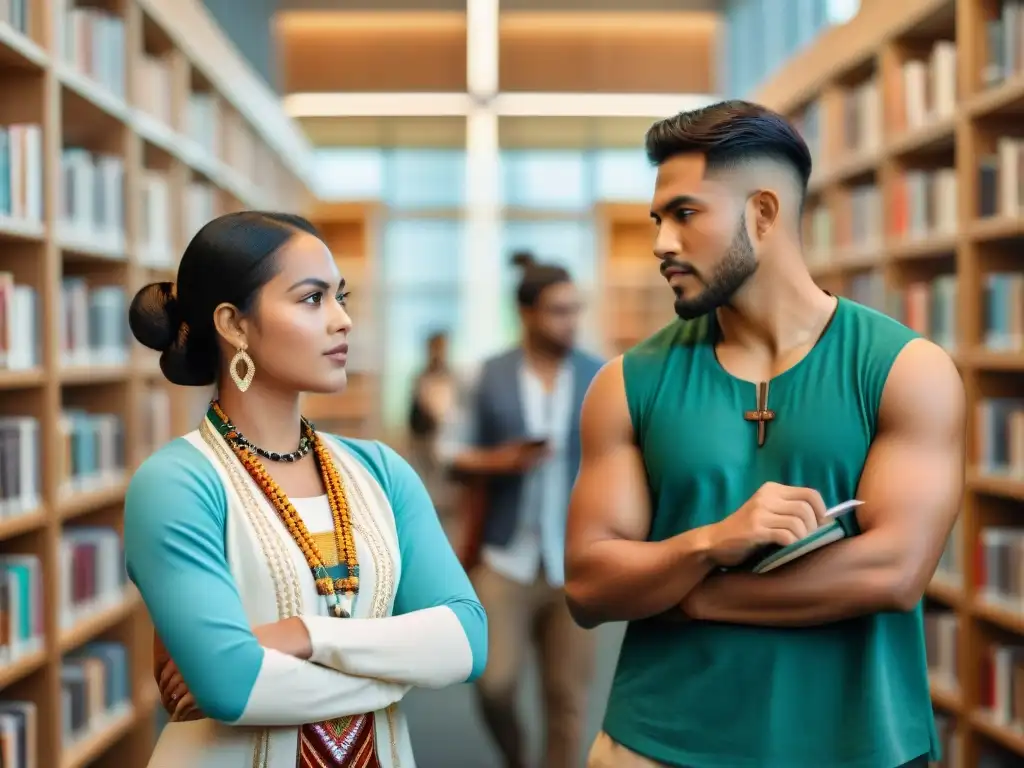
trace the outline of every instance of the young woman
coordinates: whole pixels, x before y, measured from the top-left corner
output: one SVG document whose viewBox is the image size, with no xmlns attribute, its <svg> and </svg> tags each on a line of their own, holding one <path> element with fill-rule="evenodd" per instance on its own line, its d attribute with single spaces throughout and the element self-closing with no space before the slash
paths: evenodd
<svg viewBox="0 0 1024 768">
<path fill-rule="evenodd" d="M 160 366 L 169 382 L 186 386 L 217 385 L 217 393 L 198 429 L 164 446 L 142 464 L 131 481 L 126 500 L 124 532 L 128 573 L 140 591 L 170 660 L 161 672 L 162 691 L 174 712 L 157 745 L 148 768 L 249 768 L 411 768 L 415 763 L 399 702 L 412 686 L 436 688 L 475 679 L 485 666 L 486 617 L 440 526 L 427 492 L 407 463 L 383 444 L 324 435 L 299 415 L 301 392 L 330 393 L 343 389 L 350 319 L 345 310 L 346 287 L 330 252 L 307 220 L 282 214 L 247 212 L 218 217 L 198 232 L 182 256 L 177 282 L 146 285 L 135 297 L 130 312 L 130 327 L 140 343 L 162 352 Z"/>
</svg>

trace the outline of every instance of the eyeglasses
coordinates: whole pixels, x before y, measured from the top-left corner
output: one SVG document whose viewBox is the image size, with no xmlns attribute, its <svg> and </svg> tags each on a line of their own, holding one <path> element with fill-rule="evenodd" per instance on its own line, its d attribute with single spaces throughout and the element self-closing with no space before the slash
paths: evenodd
<svg viewBox="0 0 1024 768">
<path fill-rule="evenodd" d="M 563 318 L 569 318 L 578 316 L 583 310 L 582 304 L 578 303 L 569 304 L 554 304 L 542 305 L 538 308 L 541 313 L 554 317 Z"/>
</svg>

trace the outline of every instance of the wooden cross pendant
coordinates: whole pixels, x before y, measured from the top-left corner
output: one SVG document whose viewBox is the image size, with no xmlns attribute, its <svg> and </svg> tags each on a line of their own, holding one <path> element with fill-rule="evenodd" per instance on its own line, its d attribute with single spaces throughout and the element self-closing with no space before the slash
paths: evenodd
<svg viewBox="0 0 1024 768">
<path fill-rule="evenodd" d="M 756 410 L 748 411 L 744 412 L 744 419 L 753 422 L 757 422 L 757 439 L 758 447 L 763 447 L 765 440 L 767 423 L 771 421 L 775 418 L 775 412 L 768 409 L 768 381 L 759 382 L 758 386 Z"/>
</svg>

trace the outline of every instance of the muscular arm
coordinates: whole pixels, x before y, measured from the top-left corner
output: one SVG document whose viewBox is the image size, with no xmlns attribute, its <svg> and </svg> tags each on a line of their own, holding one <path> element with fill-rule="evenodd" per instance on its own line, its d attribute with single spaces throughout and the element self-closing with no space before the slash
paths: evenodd
<svg viewBox="0 0 1024 768">
<path fill-rule="evenodd" d="M 658 542 L 647 542 L 651 523 L 649 492 L 642 456 L 635 442 L 626 398 L 621 357 L 610 361 L 593 380 L 584 402 L 581 420 L 582 456 L 580 470 L 571 496 L 566 543 L 566 592 L 570 609 L 579 625 L 591 627 L 604 622 L 641 619 L 664 612 L 679 604 L 688 592 L 706 576 L 713 566 L 707 555 L 707 537 L 704 529 L 698 529 Z"/>
<path fill-rule="evenodd" d="M 230 725 L 294 725 L 375 711 L 402 699 L 410 686 L 349 675 L 261 646 L 252 632 L 225 554 L 226 497 L 223 487 L 209 462 L 188 442 L 180 438 L 144 462 L 133 478 L 126 497 L 124 531 L 126 565 L 145 602 L 156 629 L 199 708 L 205 715 Z"/>
<path fill-rule="evenodd" d="M 856 496 L 866 502 L 857 516 L 863 534 L 837 543 L 766 575 L 730 574 L 714 576 L 691 593 L 682 605 L 685 613 L 697 619 L 753 625 L 784 626 L 816 625 L 877 612 L 911 610 L 920 600 L 938 562 L 960 506 L 964 476 L 965 398 L 961 379 L 952 361 L 940 348 L 924 340 L 914 340 L 903 349 L 893 365 L 882 395 L 877 435 L 870 448 Z"/>
</svg>

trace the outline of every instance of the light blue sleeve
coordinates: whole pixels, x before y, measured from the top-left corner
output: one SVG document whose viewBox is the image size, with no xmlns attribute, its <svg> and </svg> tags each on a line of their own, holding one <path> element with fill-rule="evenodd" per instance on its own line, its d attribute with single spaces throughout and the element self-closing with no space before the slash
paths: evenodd
<svg viewBox="0 0 1024 768">
<path fill-rule="evenodd" d="M 157 632 L 201 709 L 207 716 L 227 722 L 240 718 L 260 670 L 264 653 L 251 631 L 225 556 L 226 497 L 223 486 L 210 462 L 183 437 L 165 446 L 142 464 L 130 482 L 125 501 L 124 541 L 127 572 L 141 593 Z"/>
<path fill-rule="evenodd" d="M 433 503 L 422 481 L 408 463 L 391 448 L 378 443 L 383 457 L 383 467 L 387 480 L 387 491 L 395 517 L 401 555 L 402 573 L 395 600 L 394 612 L 396 616 L 438 606 L 446 606 L 454 612 L 464 631 L 472 653 L 472 666 L 467 681 L 475 680 L 484 671 L 487 655 L 487 621 L 485 612 L 441 525 Z"/>
</svg>

